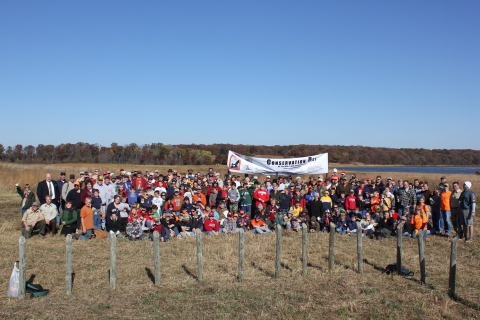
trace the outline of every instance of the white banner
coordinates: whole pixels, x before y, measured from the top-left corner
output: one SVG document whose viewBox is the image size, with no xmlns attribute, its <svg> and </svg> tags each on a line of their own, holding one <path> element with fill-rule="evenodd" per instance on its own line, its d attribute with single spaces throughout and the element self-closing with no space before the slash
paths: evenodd
<svg viewBox="0 0 480 320">
<path fill-rule="evenodd" d="M 255 174 L 264 174 L 295 175 L 328 173 L 328 153 L 305 157 L 295 158 L 259 158 L 246 156 L 235 152 L 229 151 L 228 155 L 227 164 L 228 169 L 232 172 Z"/>
</svg>

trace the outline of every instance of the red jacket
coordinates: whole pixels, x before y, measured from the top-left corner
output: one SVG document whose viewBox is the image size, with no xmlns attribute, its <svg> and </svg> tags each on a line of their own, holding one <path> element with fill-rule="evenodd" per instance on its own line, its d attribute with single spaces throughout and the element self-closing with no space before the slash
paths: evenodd
<svg viewBox="0 0 480 320">
<path fill-rule="evenodd" d="M 133 185 L 135 189 L 138 189 L 138 183 L 143 190 L 147 189 L 148 185 L 147 181 L 143 178 L 141 178 L 140 182 L 138 178 L 134 178 L 132 181 L 132 187 Z"/>
<path fill-rule="evenodd" d="M 217 221 L 218 220 L 212 219 L 214 220 L 207 219 L 204 223 L 204 232 L 211 231 L 219 232 L 219 225 Z"/>
<path fill-rule="evenodd" d="M 349 211 L 351 210 L 351 211 L 355 210 L 356 204 L 356 197 L 354 195 L 350 195 L 346 197 L 345 204 L 345 209 Z"/>
<path fill-rule="evenodd" d="M 254 199 L 256 200 L 255 205 L 257 208 L 259 204 L 262 204 L 264 208 L 265 206 L 266 208 L 267 203 L 269 200 L 269 194 L 267 190 L 257 189 L 254 193 Z M 261 201 L 262 199 L 263 201 L 263 202 Z"/>
</svg>

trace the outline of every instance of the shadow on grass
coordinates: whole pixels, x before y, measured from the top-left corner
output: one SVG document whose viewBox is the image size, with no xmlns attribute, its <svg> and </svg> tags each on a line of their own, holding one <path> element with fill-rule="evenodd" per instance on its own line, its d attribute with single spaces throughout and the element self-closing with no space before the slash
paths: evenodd
<svg viewBox="0 0 480 320">
<path fill-rule="evenodd" d="M 334 259 L 334 265 L 338 265 L 343 267 L 343 268 L 348 270 L 351 269 L 353 270 L 353 268 L 347 265 L 341 263 Z M 329 260 L 329 258 L 328 257 L 324 258 L 326 257 L 322 258 L 328 262 Z"/>
<path fill-rule="evenodd" d="M 252 267 L 260 271 L 261 272 L 265 273 L 268 276 L 274 278 L 275 276 L 275 274 L 271 272 L 266 270 L 259 266 L 254 263 L 256 262 L 251 262 Z"/>
<path fill-rule="evenodd" d="M 319 266 L 314 265 L 311 263 L 307 263 L 307 267 L 310 267 L 316 269 L 320 271 L 324 271 L 323 268 L 322 268 Z"/>
<path fill-rule="evenodd" d="M 182 265 L 182 269 L 184 270 L 186 274 L 196 280 L 198 280 L 198 277 L 191 272 L 186 266 L 187 265 Z"/>
<path fill-rule="evenodd" d="M 150 268 L 146 267 L 145 266 L 145 270 L 147 274 L 147 277 L 151 280 L 154 285 L 155 283 L 155 277 L 152 272 Z"/>
<path fill-rule="evenodd" d="M 289 266 L 282 262 L 281 263 L 281 267 L 286 269 L 287 270 L 291 272 L 293 272 L 293 271 Z"/>
<path fill-rule="evenodd" d="M 459 295 L 454 295 L 456 296 L 451 296 L 451 299 L 457 302 L 462 304 L 467 307 L 471 308 L 477 311 L 480 311 L 480 305 L 458 296 Z"/>
<path fill-rule="evenodd" d="M 372 266 L 374 269 L 383 273 L 387 273 L 386 272 L 385 268 L 383 268 L 377 265 L 372 262 L 371 262 L 366 259 L 364 259 L 363 262 L 368 265 Z"/>
</svg>

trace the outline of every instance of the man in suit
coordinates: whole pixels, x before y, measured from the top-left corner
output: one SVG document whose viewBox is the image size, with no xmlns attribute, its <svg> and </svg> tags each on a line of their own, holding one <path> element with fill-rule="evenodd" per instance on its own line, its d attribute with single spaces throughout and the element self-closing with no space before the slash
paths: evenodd
<svg viewBox="0 0 480 320">
<path fill-rule="evenodd" d="M 61 195 L 56 181 L 51 180 L 51 174 L 47 173 L 44 180 L 38 183 L 37 190 L 37 195 L 39 200 L 42 205 L 46 202 L 45 199 L 46 196 L 50 196 L 52 200 L 52 203 L 56 205 L 58 209 L 58 207 L 60 203 Z"/>
</svg>

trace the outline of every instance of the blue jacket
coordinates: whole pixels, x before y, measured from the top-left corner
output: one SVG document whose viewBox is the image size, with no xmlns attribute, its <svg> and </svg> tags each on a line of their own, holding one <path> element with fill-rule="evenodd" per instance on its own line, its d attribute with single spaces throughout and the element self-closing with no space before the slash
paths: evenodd
<svg viewBox="0 0 480 320">
<path fill-rule="evenodd" d="M 139 194 L 139 190 L 135 190 L 132 192 L 131 190 L 127 189 L 128 203 L 129 205 L 133 205 L 137 200 Z"/>
</svg>

